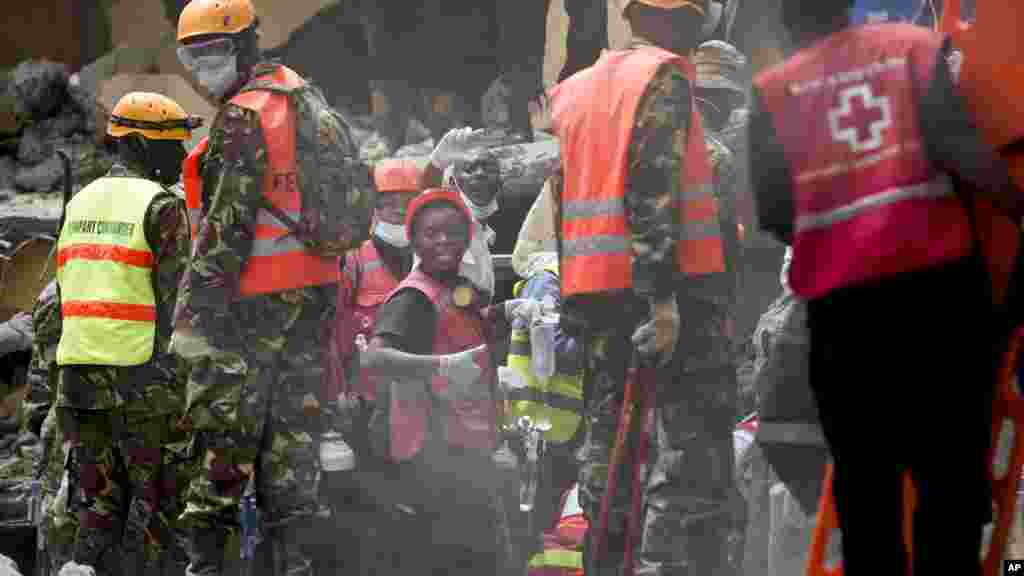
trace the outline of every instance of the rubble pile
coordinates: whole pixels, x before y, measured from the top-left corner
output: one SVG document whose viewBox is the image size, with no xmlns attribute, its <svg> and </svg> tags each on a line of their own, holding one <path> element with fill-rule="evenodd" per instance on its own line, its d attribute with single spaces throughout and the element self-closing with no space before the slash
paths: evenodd
<svg viewBox="0 0 1024 576">
<path fill-rule="evenodd" d="M 64 64 L 41 60 L 26 60 L 6 74 L 0 73 L 0 202 L 11 200 L 15 193 L 48 192 L 60 188 L 63 176 L 62 164 L 55 152 L 58 148 L 66 150 L 72 158 L 74 183 L 79 186 L 103 174 L 110 167 L 110 156 L 102 149 L 102 136 L 107 113 L 91 94 L 71 83 Z"/>
</svg>

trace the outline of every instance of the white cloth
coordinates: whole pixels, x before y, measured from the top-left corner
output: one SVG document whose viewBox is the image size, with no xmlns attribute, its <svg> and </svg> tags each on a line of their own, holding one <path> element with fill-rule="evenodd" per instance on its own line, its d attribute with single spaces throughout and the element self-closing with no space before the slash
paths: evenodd
<svg viewBox="0 0 1024 576">
<path fill-rule="evenodd" d="M 516 244 L 512 256 L 512 266 L 517 275 L 525 279 L 529 278 L 553 262 L 558 262 L 555 223 L 555 210 L 550 189 L 551 185 L 550 180 L 545 184 L 529 210 L 520 229 Z"/>
</svg>

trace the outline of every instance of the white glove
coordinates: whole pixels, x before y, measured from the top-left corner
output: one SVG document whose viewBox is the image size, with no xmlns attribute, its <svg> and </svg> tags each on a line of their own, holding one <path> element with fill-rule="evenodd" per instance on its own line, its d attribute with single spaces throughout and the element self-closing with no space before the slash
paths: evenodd
<svg viewBox="0 0 1024 576">
<path fill-rule="evenodd" d="M 487 345 L 482 345 L 462 352 L 440 356 L 440 362 L 438 370 L 438 375 L 449 380 L 449 399 L 469 399 L 476 398 L 486 395 L 486 389 L 476 385 L 484 371 L 476 359 L 478 355 L 487 353 Z"/>
<path fill-rule="evenodd" d="M 484 129 L 475 129 L 468 127 L 451 129 L 442 137 L 430 155 L 430 163 L 442 172 L 452 164 L 457 161 L 464 158 L 472 143 L 473 139 L 482 133 Z"/>
<path fill-rule="evenodd" d="M 541 302 L 530 298 L 518 298 L 508 300 L 503 303 L 504 305 L 505 318 L 510 321 L 514 319 L 529 323 L 541 312 Z"/>
<path fill-rule="evenodd" d="M 671 360 L 674 354 L 680 332 L 680 318 L 676 300 L 674 296 L 664 300 L 651 303 L 651 319 L 636 330 L 632 337 L 632 341 L 642 356 L 650 358 L 657 356 L 659 365 L 663 366 Z"/>
</svg>

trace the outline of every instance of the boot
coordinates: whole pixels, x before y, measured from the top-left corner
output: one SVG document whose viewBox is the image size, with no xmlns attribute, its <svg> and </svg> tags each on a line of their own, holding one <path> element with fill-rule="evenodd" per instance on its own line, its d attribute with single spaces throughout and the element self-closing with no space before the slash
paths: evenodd
<svg viewBox="0 0 1024 576">
<path fill-rule="evenodd" d="M 226 531 L 217 527 L 209 528 L 195 528 L 190 532 L 186 547 L 186 552 L 189 562 L 185 572 L 187 576 L 221 576 L 224 572 L 224 551 L 227 541 L 227 535 Z"/>
</svg>

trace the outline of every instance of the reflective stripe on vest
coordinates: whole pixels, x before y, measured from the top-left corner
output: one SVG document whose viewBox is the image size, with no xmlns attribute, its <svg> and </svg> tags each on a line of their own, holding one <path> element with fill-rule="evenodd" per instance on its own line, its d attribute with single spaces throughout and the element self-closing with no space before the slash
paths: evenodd
<svg viewBox="0 0 1024 576">
<path fill-rule="evenodd" d="M 185 190 L 186 202 L 191 233 L 193 239 L 197 238 L 199 223 L 202 217 L 202 182 L 201 165 L 209 146 L 209 137 L 203 137 L 196 146 L 191 149 L 183 162 L 182 169 L 182 178 Z"/>
<path fill-rule="evenodd" d="M 762 443 L 825 446 L 826 442 L 820 426 L 805 422 L 791 422 L 761 421 L 757 428 L 755 436 L 757 441 Z"/>
<path fill-rule="evenodd" d="M 390 439 L 391 459 L 398 461 L 409 460 L 423 449 L 429 429 L 441 429 L 449 445 L 487 453 L 496 447 L 496 404 L 493 397 L 493 390 L 496 383 L 496 372 L 488 354 L 485 352 L 474 358 L 483 370 L 476 386 L 480 387 L 481 399 L 459 400 L 437 403 L 423 387 L 406 382 L 391 385 Z M 433 340 L 432 355 L 450 354 L 465 351 L 485 343 L 483 320 L 476 310 L 457 308 L 452 302 L 451 290 L 415 268 L 389 296 L 389 300 L 402 289 L 412 289 L 423 293 L 433 304 L 437 313 L 437 319 Z M 433 394 L 445 394 L 449 386 L 448 379 L 434 375 L 429 383 Z M 430 419 L 440 421 L 438 426 L 429 426 Z M 443 414 L 434 414 L 435 409 L 440 409 Z"/>
<path fill-rule="evenodd" d="M 880 24 L 849 28 L 797 53 L 786 62 L 760 73 L 755 80 L 790 165 L 795 207 L 793 257 L 789 278 L 793 291 L 805 299 L 819 298 L 835 290 L 939 264 L 969 255 L 972 244 L 967 215 L 947 176 L 930 163 L 919 125 L 917 97 L 928 89 L 942 38 L 926 29 L 904 24 Z"/>
<path fill-rule="evenodd" d="M 582 568 L 582 551 L 559 548 L 546 549 L 532 557 L 529 562 L 529 568 L 540 568 L 544 567 L 557 568 L 579 569 Z"/>
<path fill-rule="evenodd" d="M 544 433 L 545 439 L 560 444 L 571 439 L 577 431 L 583 411 L 582 386 L 582 374 L 573 375 L 555 374 L 545 382 L 534 376 L 531 364 L 532 350 L 528 330 L 513 328 L 510 332 L 509 350 L 505 364 L 519 373 L 527 384 L 527 388 L 508 390 L 508 398 L 511 403 L 508 421 L 513 422 L 520 417 L 527 416 L 534 422 L 544 418 L 552 424 L 551 429 Z M 543 269 L 557 277 L 559 270 L 557 262 L 552 262 Z M 522 280 L 513 287 L 513 297 L 518 298 L 527 280 Z"/>
<path fill-rule="evenodd" d="M 286 291 L 309 286 L 337 283 L 340 279 L 338 258 L 323 258 L 309 253 L 286 226 L 262 208 L 258 213 L 251 255 L 247 259 L 239 280 L 238 297 L 244 297 Z M 295 115 L 287 94 L 264 89 L 253 89 L 241 93 L 230 99 L 232 104 L 258 113 L 268 155 L 262 195 L 274 206 L 296 221 L 302 221 L 301 202 L 295 153 Z M 269 74 L 259 77 L 254 81 L 268 83 L 287 91 L 301 86 L 305 83 L 296 73 L 284 66 L 279 65 Z M 199 178 L 190 197 L 188 187 L 185 194 L 193 199 L 193 204 L 201 204 L 202 184 Z M 202 211 L 202 205 L 195 205 L 189 209 Z"/>
<path fill-rule="evenodd" d="M 58 241 L 57 264 L 57 280 L 61 295 L 63 326 L 57 350 L 58 365 L 134 366 L 143 364 L 153 356 L 156 327 L 156 302 L 152 276 L 154 257 L 145 235 L 145 220 L 147 211 L 154 198 L 166 191 L 156 183 L 139 178 L 103 177 L 83 188 L 66 207 L 64 224 Z"/>
<path fill-rule="evenodd" d="M 562 285 L 562 296 L 629 289 L 632 285 L 632 251 L 624 201 L 624 192 L 628 174 L 628 152 L 637 108 L 649 82 L 661 65 L 674 64 L 692 83 L 694 76 L 693 66 L 682 57 L 654 47 L 643 47 L 638 49 L 606 52 L 594 66 L 562 82 L 551 90 L 553 117 L 561 144 L 564 178 L 560 232 Z M 692 98 L 685 165 L 681 171 L 680 191 L 673 199 L 681 225 L 676 249 L 678 270 L 688 276 L 725 272 L 724 251 L 718 215 L 718 203 L 713 194 L 713 175 L 708 161 L 701 119 Z"/>
</svg>

